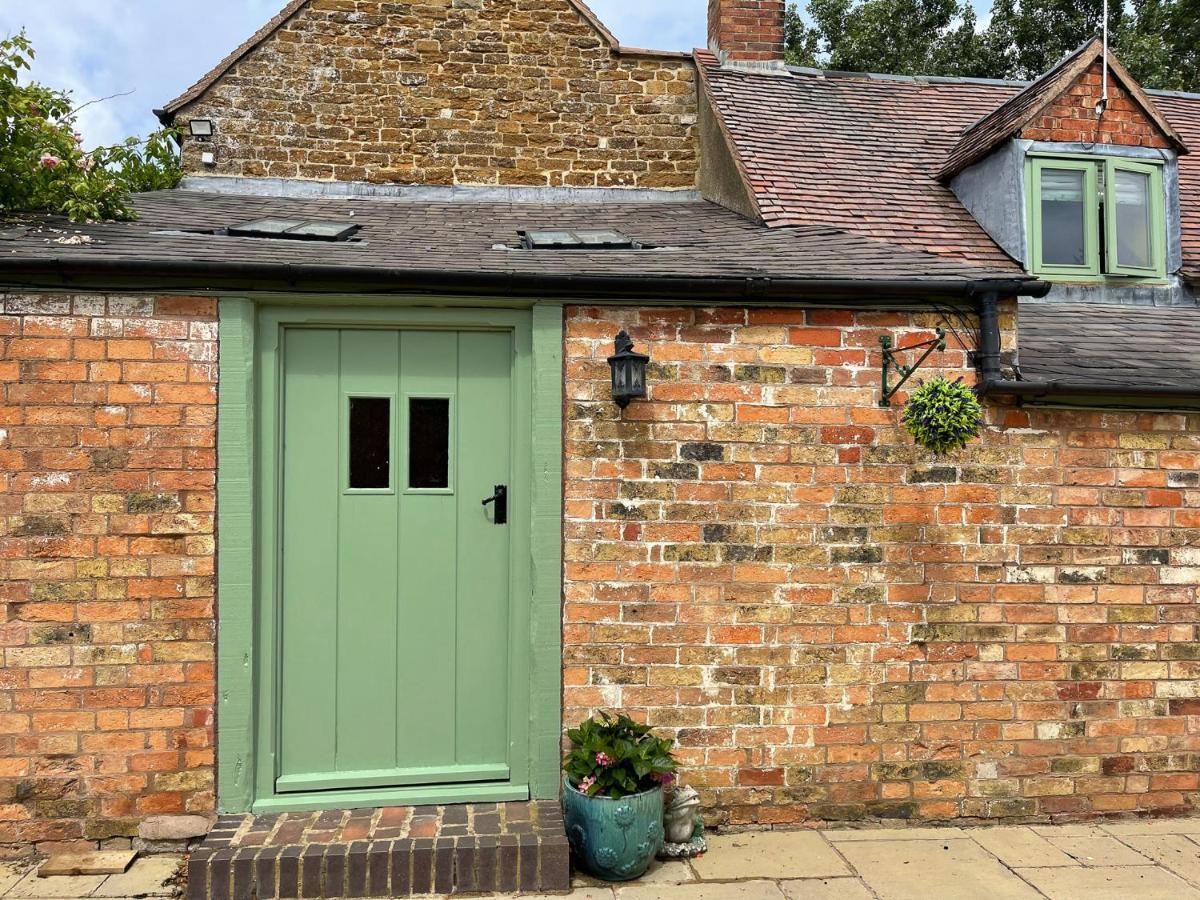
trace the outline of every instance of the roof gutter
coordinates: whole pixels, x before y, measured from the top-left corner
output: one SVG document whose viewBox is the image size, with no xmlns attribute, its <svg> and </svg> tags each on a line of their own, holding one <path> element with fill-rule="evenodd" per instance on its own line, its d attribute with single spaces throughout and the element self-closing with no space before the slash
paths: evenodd
<svg viewBox="0 0 1200 900">
<path fill-rule="evenodd" d="M 891 279 L 731 277 L 688 277 L 605 275 L 564 275 L 506 272 L 465 272 L 303 264 L 226 262 L 184 259 L 165 260 L 81 258 L 61 255 L 36 259 L 0 257 L 0 282 L 26 286 L 56 286 L 95 289 L 115 286 L 104 279 L 152 282 L 155 289 L 270 291 L 300 291 L 308 293 L 421 293 L 461 295 L 465 293 L 513 296 L 556 296 L 644 300 L 656 298 L 750 301 L 826 298 L 835 299 L 861 299 L 869 292 L 897 299 L 970 298 L 982 295 L 1036 296 L 1043 286 L 1034 279 Z"/>
<path fill-rule="evenodd" d="M 1133 385 L 1117 388 L 1111 386 L 1080 382 L 1031 380 L 1011 381 L 1000 380 L 995 382 L 985 382 L 981 389 L 984 394 L 1015 396 L 1032 399 L 1067 396 L 1111 397 L 1130 396 L 1168 399 L 1175 398 L 1200 398 L 1200 386 L 1190 388 L 1179 386 Z"/>
<path fill-rule="evenodd" d="M 1120 388 L 1089 382 L 1030 380 L 1004 380 L 1001 370 L 1001 344 L 997 308 L 998 294 L 988 291 L 979 295 L 980 341 L 979 363 L 981 376 L 978 387 L 980 395 L 1013 396 L 1029 399 L 1070 396 L 1079 397 L 1111 397 L 1128 396 L 1163 399 L 1200 397 L 1200 385 L 1193 388 L 1178 386 L 1132 385 Z M 1041 293 L 1028 296 L 1045 296 L 1051 286 L 1045 282 Z"/>
</svg>

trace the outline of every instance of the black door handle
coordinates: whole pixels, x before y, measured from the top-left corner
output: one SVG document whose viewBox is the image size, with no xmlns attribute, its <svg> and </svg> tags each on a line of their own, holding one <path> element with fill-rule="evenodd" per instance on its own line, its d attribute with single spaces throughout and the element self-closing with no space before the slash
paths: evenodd
<svg viewBox="0 0 1200 900">
<path fill-rule="evenodd" d="M 493 524 L 500 525 L 506 524 L 507 518 L 507 485 L 495 485 L 493 496 L 482 501 L 482 504 L 485 508 L 488 504 L 495 503 Z"/>
</svg>

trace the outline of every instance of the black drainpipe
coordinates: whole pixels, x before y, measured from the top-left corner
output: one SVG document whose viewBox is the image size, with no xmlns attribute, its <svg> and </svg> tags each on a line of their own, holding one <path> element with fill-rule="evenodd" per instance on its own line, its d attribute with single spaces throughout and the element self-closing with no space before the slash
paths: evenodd
<svg viewBox="0 0 1200 900">
<path fill-rule="evenodd" d="M 998 319 L 998 294 L 993 291 L 987 291 L 981 295 L 979 303 L 980 331 L 980 353 L 979 357 L 981 381 L 980 388 L 982 393 L 986 394 L 993 384 L 1002 380 L 1001 371 L 1001 338 Z"/>
</svg>

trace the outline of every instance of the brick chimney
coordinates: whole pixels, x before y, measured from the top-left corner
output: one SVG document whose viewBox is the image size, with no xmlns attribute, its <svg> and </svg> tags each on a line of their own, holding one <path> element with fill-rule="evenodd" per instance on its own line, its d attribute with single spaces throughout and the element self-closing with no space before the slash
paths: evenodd
<svg viewBox="0 0 1200 900">
<path fill-rule="evenodd" d="M 709 47 L 718 57 L 722 65 L 758 71 L 784 72 L 785 0 L 709 0 L 708 13 L 708 27 Z"/>
</svg>

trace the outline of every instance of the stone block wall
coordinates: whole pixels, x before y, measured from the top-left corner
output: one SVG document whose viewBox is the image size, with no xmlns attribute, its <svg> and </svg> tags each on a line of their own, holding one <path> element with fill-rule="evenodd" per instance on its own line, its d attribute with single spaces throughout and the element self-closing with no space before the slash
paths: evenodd
<svg viewBox="0 0 1200 900">
<path fill-rule="evenodd" d="M 0 653 L 0 845 L 36 845 L 41 849 L 129 839 L 141 818 L 160 813 L 207 812 L 213 809 L 213 609 L 217 328 L 215 299 L 183 297 L 0 294 Z"/>
<path fill-rule="evenodd" d="M 311 0 L 176 116 L 181 127 L 193 118 L 211 118 L 216 130 L 212 143 L 184 142 L 183 164 L 189 173 L 434 185 L 692 188 L 696 180 L 696 88 L 693 61 L 678 55 L 621 51 L 569 0 L 452 0 L 404 5 L 382 0 Z M 216 153 L 216 166 L 204 166 L 199 156 L 206 149 Z"/>
<path fill-rule="evenodd" d="M 1200 788 L 1200 414 L 1019 409 L 989 401 L 987 432 L 966 451 L 939 458 L 917 448 L 899 426 L 899 410 L 879 407 L 879 335 L 891 334 L 899 345 L 930 336 L 939 314 L 845 309 L 574 308 L 567 311 L 564 661 L 566 727 L 598 708 L 625 710 L 677 738 L 686 781 L 699 788 L 712 821 L 728 825 L 797 823 L 808 820 L 1082 819 L 1100 815 L 1195 812 Z M 651 356 L 650 397 L 620 412 L 609 399 L 607 356 L 621 327 Z M 947 375 L 971 379 L 962 348 L 930 357 Z M 1009 347 L 1014 337 L 1011 309 L 1002 317 Z"/>
</svg>

